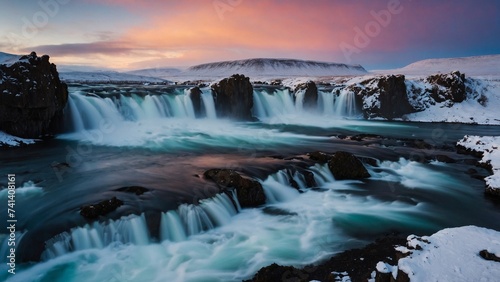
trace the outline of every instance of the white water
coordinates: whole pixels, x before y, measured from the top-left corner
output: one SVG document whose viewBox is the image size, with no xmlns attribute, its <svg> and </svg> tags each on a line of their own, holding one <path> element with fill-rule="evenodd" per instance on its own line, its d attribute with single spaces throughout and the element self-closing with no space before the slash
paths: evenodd
<svg viewBox="0 0 500 282">
<path fill-rule="evenodd" d="M 253 114 L 258 118 L 265 121 L 270 119 L 283 118 L 293 116 L 302 118 L 304 116 L 313 116 L 317 118 L 322 118 L 329 117 L 338 119 L 341 118 L 354 118 L 359 117 L 360 113 L 358 112 L 354 92 L 341 90 L 338 96 L 335 90 L 331 91 L 318 91 L 318 100 L 317 107 L 312 113 L 303 109 L 304 91 L 298 91 L 294 99 L 292 94 L 287 90 L 276 89 L 275 92 L 269 92 L 265 90 L 254 90 L 254 103 Z"/>
<path fill-rule="evenodd" d="M 84 130 L 98 129 L 105 122 L 109 124 L 118 124 L 125 121 L 145 121 L 153 119 L 170 118 L 184 118 L 195 119 L 195 113 L 192 102 L 187 89 L 183 90 L 177 89 L 174 94 L 150 95 L 141 96 L 133 94 L 127 96 L 122 94 L 110 97 L 100 97 L 93 95 L 86 95 L 80 91 L 70 93 L 68 104 L 71 123 L 71 128 L 76 132 L 80 132 Z M 216 118 L 215 108 L 211 91 L 204 89 L 201 102 L 208 118 Z"/>
<path fill-rule="evenodd" d="M 352 186 L 353 181 L 336 181 L 326 165 L 317 165 L 309 168 L 322 191 L 307 189 L 302 193 L 288 186 L 291 174 L 281 171 L 261 181 L 267 196 L 272 195 L 268 201 L 267 207 L 285 211 L 280 215 L 269 215 L 264 208 L 246 209 L 237 212 L 229 197 L 223 194 L 201 202 L 199 206 L 183 205 L 176 210 L 164 213 L 161 220 L 161 240 L 157 241 L 149 236 L 143 216 L 132 216 L 116 221 L 73 229 L 69 234 L 57 238 L 47 250 L 45 257 L 50 259 L 25 269 L 19 269 L 17 275 L 9 277 L 8 281 L 31 281 L 35 278 L 56 281 L 140 281 L 239 281 L 250 278 L 259 268 L 274 262 L 286 265 L 305 265 L 329 256 L 335 251 L 341 251 L 359 243 L 343 232 L 345 227 L 354 226 L 361 232 L 373 232 L 391 226 L 420 226 L 426 228 L 435 228 L 432 222 L 425 221 L 432 215 L 425 208 L 425 204 L 410 204 L 395 200 L 384 201 L 350 192 L 358 190 Z M 413 162 L 384 162 L 380 171 L 368 167 L 375 179 L 390 178 L 393 174 L 399 177 L 411 177 L 404 172 L 415 166 Z M 422 165 L 419 172 L 429 176 L 428 182 L 442 184 L 439 180 L 448 176 L 437 171 L 435 165 Z M 301 186 L 301 176 L 293 173 L 292 178 Z M 412 189 L 437 189 L 426 184 Z M 455 186 L 460 183 L 451 181 L 446 187 Z"/>
</svg>

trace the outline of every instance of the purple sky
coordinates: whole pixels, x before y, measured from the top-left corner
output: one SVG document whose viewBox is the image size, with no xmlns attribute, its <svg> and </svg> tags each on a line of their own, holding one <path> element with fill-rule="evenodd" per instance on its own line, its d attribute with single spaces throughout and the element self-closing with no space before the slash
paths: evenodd
<svg viewBox="0 0 500 282">
<path fill-rule="evenodd" d="M 33 50 L 41 54 L 49 54 L 56 64 L 71 64 L 120 69 L 132 69 L 190 65 L 214 61 L 264 57 L 305 59 L 360 64 L 369 69 L 401 67 L 417 60 L 432 58 L 500 54 L 500 0 L 465 1 L 423 0 L 365 0 L 353 1 L 343 0 L 291 1 L 277 0 L 202 0 L 180 1 L 88 0 L 82 1 L 68 0 L 12 1 L 2 0 L 0 34 L 0 51 L 12 53 L 27 53 Z"/>
</svg>

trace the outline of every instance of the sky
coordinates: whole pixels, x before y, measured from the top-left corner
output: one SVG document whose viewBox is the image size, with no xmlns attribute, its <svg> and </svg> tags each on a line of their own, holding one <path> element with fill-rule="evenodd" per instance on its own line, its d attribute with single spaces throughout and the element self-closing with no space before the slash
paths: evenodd
<svg viewBox="0 0 500 282">
<path fill-rule="evenodd" d="M 368 69 L 398 68 L 421 59 L 500 54 L 500 0 L 312 0 L 308 1 L 288 0 L 194 0 L 187 1 L 119 0 L 32 0 L 23 1 L 0 0 L 0 51 L 9 53 L 22 54 L 36 51 L 39 55 L 48 54 L 53 62 L 59 65 L 75 65 L 122 70 L 149 68 L 189 66 L 209 62 L 253 58 L 288 58 L 354 64 L 360 64 Z"/>
</svg>

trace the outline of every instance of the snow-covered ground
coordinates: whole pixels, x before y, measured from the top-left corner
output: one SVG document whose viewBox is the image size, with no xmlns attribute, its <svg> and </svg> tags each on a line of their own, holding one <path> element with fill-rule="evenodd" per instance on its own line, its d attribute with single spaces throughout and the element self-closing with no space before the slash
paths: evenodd
<svg viewBox="0 0 500 282">
<path fill-rule="evenodd" d="M 494 230 L 473 226 L 463 226 L 465 227 L 451 228 L 442 230 L 428 237 L 426 236 L 420 237 L 413 235 L 409 235 L 406 247 L 397 247 L 396 250 L 406 254 L 411 253 L 407 257 L 400 259 L 397 266 L 391 269 L 393 276 L 397 276 L 397 269 L 407 274 L 411 281 L 499 281 L 500 275 L 500 262 L 484 259 L 479 254 L 482 250 L 486 250 L 490 253 L 500 257 L 500 232 Z"/>
<path fill-rule="evenodd" d="M 169 83 L 169 81 L 163 79 L 152 77 L 135 75 L 131 74 L 112 71 L 95 71 L 91 72 L 77 71 L 73 71 L 69 72 L 60 72 L 60 79 L 66 82 L 87 83 L 91 82 L 92 83 Z"/>
<path fill-rule="evenodd" d="M 18 146 L 24 144 L 33 144 L 37 141 L 34 139 L 26 139 L 10 135 L 2 131 L 0 131 L 0 147 L 5 146 Z"/>
<path fill-rule="evenodd" d="M 21 57 L 18 55 L 11 54 L 0 52 L 0 64 L 9 65 L 10 65 L 17 61 Z"/>
<path fill-rule="evenodd" d="M 493 171 L 493 175 L 486 177 L 485 180 L 489 190 L 490 189 L 496 191 L 500 196 L 500 136 L 466 136 L 461 140 L 457 144 L 469 149 L 479 152 L 483 153 L 482 163 L 489 163 L 492 167 Z"/>
<path fill-rule="evenodd" d="M 500 77 L 500 55 L 488 55 L 486 56 L 478 56 L 454 58 L 433 59 L 429 59 L 415 62 L 402 68 L 389 70 L 374 70 L 373 73 L 382 74 L 399 74 L 420 76 L 438 73 L 447 73 L 458 70 L 464 73 L 468 76 L 480 76 L 491 77 L 493 76 Z"/>
</svg>

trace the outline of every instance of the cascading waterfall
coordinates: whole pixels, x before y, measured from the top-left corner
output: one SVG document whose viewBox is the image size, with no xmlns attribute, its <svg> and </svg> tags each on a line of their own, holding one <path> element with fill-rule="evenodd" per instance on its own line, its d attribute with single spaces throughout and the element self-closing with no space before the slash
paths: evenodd
<svg viewBox="0 0 500 282">
<path fill-rule="evenodd" d="M 113 243 L 131 244 L 138 245 L 146 245 L 155 241 L 149 233 L 147 222 L 144 214 L 139 215 L 132 215 L 115 220 L 110 220 L 104 223 L 96 222 L 92 224 L 74 228 L 67 232 L 62 233 L 47 241 L 46 244 L 46 249 L 42 255 L 43 260 L 54 258 L 75 251 L 90 249 L 101 249 Z M 176 242 L 186 240 L 189 236 L 194 235 L 213 228 L 224 225 L 230 221 L 232 216 L 236 215 L 239 210 L 239 204 L 234 191 L 231 197 L 225 194 L 218 194 L 212 198 L 201 200 L 199 205 L 187 204 L 180 205 L 178 209 L 162 213 L 160 224 L 160 240 L 163 241 L 167 240 Z"/>
<path fill-rule="evenodd" d="M 253 114 L 258 118 L 263 119 L 277 117 L 281 116 L 302 115 L 306 113 L 303 108 L 304 91 L 297 92 L 294 99 L 293 94 L 287 89 L 274 89 L 273 91 L 261 90 L 254 90 L 254 103 Z M 316 113 L 322 115 L 340 117 L 355 117 L 359 115 L 355 97 L 355 93 L 347 90 L 341 90 L 338 94 L 335 89 L 331 91 L 318 90 L 318 100 Z"/>
<path fill-rule="evenodd" d="M 72 92 L 69 96 L 67 117 L 70 122 L 69 130 L 77 132 L 84 130 L 98 129 L 104 121 L 113 124 L 124 121 L 139 121 L 151 119 L 166 118 L 195 118 L 195 111 L 187 89 L 180 89 L 175 89 L 174 94 L 167 94 L 153 95 L 149 94 L 141 96 L 134 94 L 126 95 L 122 94 L 106 97 L 93 94 L 86 94 L 81 91 Z M 207 118 L 216 118 L 216 112 L 212 94 L 209 89 L 204 89 L 200 101 Z"/>
</svg>

